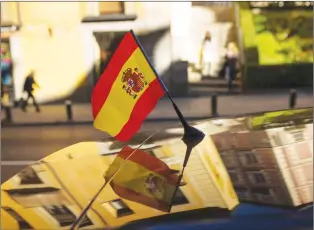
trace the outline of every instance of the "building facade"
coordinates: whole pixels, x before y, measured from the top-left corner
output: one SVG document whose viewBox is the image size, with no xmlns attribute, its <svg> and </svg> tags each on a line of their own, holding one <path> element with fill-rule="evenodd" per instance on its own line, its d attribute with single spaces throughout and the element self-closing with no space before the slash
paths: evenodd
<svg viewBox="0 0 314 230">
<path fill-rule="evenodd" d="M 298 206 L 309 203 L 313 201 L 313 124 L 308 124 L 298 127 L 285 127 L 256 131 L 248 131 L 240 133 L 231 133 L 227 132 L 213 135 L 212 137 L 227 169 L 239 198 L 242 201 L 246 201 L 285 206 L 291 207 Z"/>
<path fill-rule="evenodd" d="M 149 57 L 153 59 L 154 65 L 161 76 L 170 69 L 172 51 L 170 47 L 171 39 L 170 35 L 171 13 L 171 3 L 120 2 L 57 2 L 53 3 L 43 2 L 1 2 L 1 22 L 8 21 L 20 24 L 20 30 L 9 37 L 12 57 L 14 65 L 13 73 L 14 83 L 15 99 L 19 100 L 23 96 L 22 91 L 24 80 L 29 71 L 34 70 L 40 88 L 35 91 L 39 102 L 52 102 L 68 98 L 78 101 L 89 102 L 91 91 L 99 76 L 99 67 L 106 54 L 108 44 L 116 34 L 133 29 L 140 39 Z M 163 17 L 159 17 L 158 12 L 163 12 Z M 105 38 L 105 44 L 100 38 Z"/>
<path fill-rule="evenodd" d="M 35 91 L 39 102 L 55 102 L 69 99 L 79 102 L 89 102 L 92 89 L 106 65 L 117 43 L 125 31 L 133 29 L 158 73 L 174 96 L 186 96 L 189 92 L 188 82 L 193 80 L 191 66 L 197 66 L 199 62 L 201 45 L 205 32 L 209 29 L 217 41 L 215 54 L 218 60 L 213 64 L 213 73 L 219 70 L 222 58 L 221 54 L 226 44 L 230 39 L 229 30 L 231 31 L 231 37 L 235 39 L 235 33 L 234 20 L 230 22 L 226 18 L 221 18 L 223 6 L 214 7 L 194 4 L 190 2 L 61 2 L 1 2 L 1 22 L 8 22 L 19 25 L 20 29 L 9 37 L 13 63 L 14 95 L 16 101 L 23 97 L 22 88 L 26 76 L 30 70 L 35 70 L 35 77 L 41 87 Z M 225 8 L 230 11 L 228 3 Z"/>
</svg>

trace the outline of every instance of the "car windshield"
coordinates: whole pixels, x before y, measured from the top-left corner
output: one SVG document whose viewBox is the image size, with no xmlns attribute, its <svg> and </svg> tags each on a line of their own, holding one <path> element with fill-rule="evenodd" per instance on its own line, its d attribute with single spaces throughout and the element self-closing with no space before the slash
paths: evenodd
<svg viewBox="0 0 314 230">
<path fill-rule="evenodd" d="M 181 181 L 172 200 L 170 213 L 119 196 L 110 183 L 104 186 L 106 174 L 119 153 L 127 146 L 133 149 L 134 156 L 141 150 L 162 161 L 171 169 L 174 175 L 179 175 L 185 158 L 186 146 L 182 140 L 184 130 L 180 124 L 170 127 L 139 132 L 127 143 L 119 142 L 112 138 L 106 138 L 96 141 L 81 142 L 62 149 L 40 160 L 21 171 L 1 185 L 2 229 L 70 229 L 81 215 L 82 218 L 78 224 L 79 229 L 107 229 L 111 228 L 132 229 L 197 229 L 191 225 L 197 221 L 198 227 L 207 224 L 225 224 L 226 229 L 233 229 L 232 225 L 226 227 L 231 220 L 242 226 L 236 229 L 245 229 L 249 226 L 260 225 L 265 229 L 275 225 L 267 224 L 267 217 L 278 216 L 272 223 L 280 220 L 291 227 L 295 224 L 292 215 L 298 215 L 300 227 L 308 227 L 312 217 L 303 215 L 302 210 L 307 210 L 313 201 L 313 108 L 305 108 L 247 115 L 238 117 L 215 118 L 191 123 L 195 128 L 205 133 L 205 137 L 192 151 Z M 133 171 L 129 170 L 127 165 L 123 165 L 119 172 L 121 180 L 125 179 L 133 190 L 147 189 L 146 184 L 132 184 L 133 178 L 141 177 L 141 170 Z M 92 203 L 84 216 L 83 211 L 93 199 Z M 211 229 L 209 225 L 203 229 Z"/>
</svg>

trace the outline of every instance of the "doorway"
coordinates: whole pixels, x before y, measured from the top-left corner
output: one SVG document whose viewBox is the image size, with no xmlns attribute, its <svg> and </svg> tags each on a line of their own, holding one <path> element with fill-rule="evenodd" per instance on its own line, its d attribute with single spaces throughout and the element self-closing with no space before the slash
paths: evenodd
<svg viewBox="0 0 314 230">
<path fill-rule="evenodd" d="M 127 31 L 111 32 L 106 32 L 108 31 L 104 32 L 94 32 L 94 35 L 97 42 L 99 46 L 100 54 L 100 62 L 95 66 L 95 70 L 94 79 L 93 78 L 94 85 L 96 84 L 99 78 L 106 68 L 114 52 L 122 39 L 124 35 Z"/>
<path fill-rule="evenodd" d="M 239 43 L 237 33 L 236 10 L 236 4 L 232 2 L 193 2 L 192 5 L 191 12 L 192 22 L 189 35 L 190 46 L 188 75 L 189 77 L 189 95 L 194 96 L 202 96 L 209 95 L 213 93 L 228 94 L 231 92 L 228 87 L 228 76 L 225 65 L 226 61 L 225 57 L 226 49 L 229 43 L 234 43 L 239 48 Z M 238 75 L 233 82 L 233 86 L 232 93 L 239 93 L 241 89 L 240 79 L 240 75 Z"/>
</svg>

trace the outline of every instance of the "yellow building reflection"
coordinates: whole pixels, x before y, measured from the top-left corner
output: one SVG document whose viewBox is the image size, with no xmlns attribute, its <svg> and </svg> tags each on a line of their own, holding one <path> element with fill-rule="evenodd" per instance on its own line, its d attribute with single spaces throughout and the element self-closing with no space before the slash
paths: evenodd
<svg viewBox="0 0 314 230">
<path fill-rule="evenodd" d="M 203 141 L 193 149 L 179 189 L 175 197 L 171 213 L 181 214 L 186 211 L 198 210 L 215 207 L 228 211 L 234 209 L 240 201 L 296 208 L 313 201 L 312 193 L 313 189 L 313 139 L 312 108 L 305 113 L 298 114 L 299 110 L 281 113 L 277 116 L 268 116 L 267 122 L 259 119 L 257 123 L 255 117 L 245 117 L 233 119 L 217 119 L 204 122 L 195 126 L 207 134 Z M 1 229 L 68 229 L 104 183 L 104 174 L 118 153 L 126 144 L 108 139 L 102 142 L 84 142 L 73 145 L 59 151 L 47 157 L 16 175 L 8 181 L 1 185 L 1 202 L 2 206 L 1 215 L 2 220 Z M 81 229 L 95 229 L 107 226 L 120 226 L 130 222 L 147 218 L 166 216 L 167 214 L 140 204 L 118 197 L 108 185 L 100 194 L 80 225 Z M 134 149 L 146 140 L 141 149 L 165 162 L 171 169 L 180 171 L 185 155 L 186 147 L 180 139 L 183 129 L 174 128 L 161 131 L 152 135 L 148 133 L 139 133 L 127 144 Z M 206 217 L 211 218 L 206 209 Z M 148 135 L 152 137 L 147 140 Z"/>
<path fill-rule="evenodd" d="M 3 184 L 1 188 L 2 215 L 2 229 L 68 229 L 104 182 L 104 174 L 120 149 L 112 149 L 112 142 L 83 142 L 61 150 L 33 165 Z M 191 156 L 181 185 L 174 200 L 172 213 L 199 209 L 209 207 L 218 207 L 232 210 L 238 203 L 238 199 L 234 191 L 227 172 L 211 139 L 207 137 L 194 149 Z M 125 199 L 120 199 L 108 185 L 100 195 L 81 224 L 81 229 L 88 229 L 109 226 L 119 226 L 135 220 L 143 219 L 167 214 L 159 211 Z M 155 145 L 147 145 L 142 148 L 166 162 L 172 169 L 180 170 L 185 151 L 185 146 L 181 140 L 176 139 L 161 146 Z"/>
</svg>

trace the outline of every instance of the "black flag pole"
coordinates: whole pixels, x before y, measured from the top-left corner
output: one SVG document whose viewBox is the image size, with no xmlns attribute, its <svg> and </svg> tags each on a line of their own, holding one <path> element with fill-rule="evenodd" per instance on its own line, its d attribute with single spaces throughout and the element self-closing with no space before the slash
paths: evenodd
<svg viewBox="0 0 314 230">
<path fill-rule="evenodd" d="M 166 86 L 158 74 L 147 55 L 145 51 L 137 37 L 133 31 L 132 29 L 131 31 L 130 31 L 138 45 L 146 59 L 149 65 L 153 71 L 156 76 L 156 77 L 160 83 L 163 87 L 176 112 L 183 126 L 184 130 L 184 135 L 183 140 L 184 142 L 187 146 L 192 144 L 193 146 L 192 148 L 202 141 L 204 137 L 204 133 L 193 127 L 189 125 L 171 96 Z M 193 144 L 189 143 L 192 139 Z"/>
<path fill-rule="evenodd" d="M 203 140 L 205 134 L 199 130 L 189 125 L 183 116 L 181 112 L 169 93 L 167 88 L 161 79 L 151 63 L 139 41 L 133 31 L 133 30 L 130 31 L 149 64 L 160 83 L 165 90 L 167 95 L 173 106 L 181 122 L 184 129 L 184 134 L 182 140 L 187 147 L 185 158 L 183 163 L 183 167 L 179 176 L 175 191 L 173 195 L 172 200 L 173 200 L 178 189 L 180 185 L 181 180 L 190 155 L 193 148 Z M 107 181 L 105 181 L 101 187 L 93 197 L 86 207 L 84 208 L 82 212 L 70 228 L 70 230 L 74 230 L 74 229 L 78 228 L 80 223 L 85 216 L 92 205 L 103 190 L 113 178 L 113 176 Z M 148 137 L 137 149 L 139 149 L 154 133 Z M 169 212 L 170 212 L 172 205 L 169 206 Z M 119 171 L 118 170 L 115 174 Z"/>
<path fill-rule="evenodd" d="M 189 125 L 176 104 L 172 98 L 166 86 L 159 76 L 157 72 L 152 64 L 145 51 L 132 29 L 131 31 L 130 31 L 142 52 L 146 59 L 149 65 L 153 71 L 156 77 L 165 90 L 168 97 L 171 102 L 173 107 L 181 122 L 184 129 L 184 134 L 182 140 L 185 144 L 187 148 L 184 161 L 182 170 L 179 176 L 178 181 L 175 192 L 173 196 L 173 199 L 179 186 L 186 166 L 190 156 L 193 148 L 197 145 L 204 139 L 205 135 L 204 133 L 197 129 Z M 169 212 L 171 208 L 172 207 L 170 207 Z"/>
<path fill-rule="evenodd" d="M 180 185 L 183 175 L 185 169 L 188 161 L 188 159 L 190 155 L 192 150 L 191 146 L 187 146 L 185 157 L 183 164 L 183 166 L 178 178 L 175 190 L 172 196 L 171 201 L 171 202 L 168 208 L 168 212 L 170 212 L 172 207 L 172 204 L 178 189 L 179 189 Z"/>
</svg>

